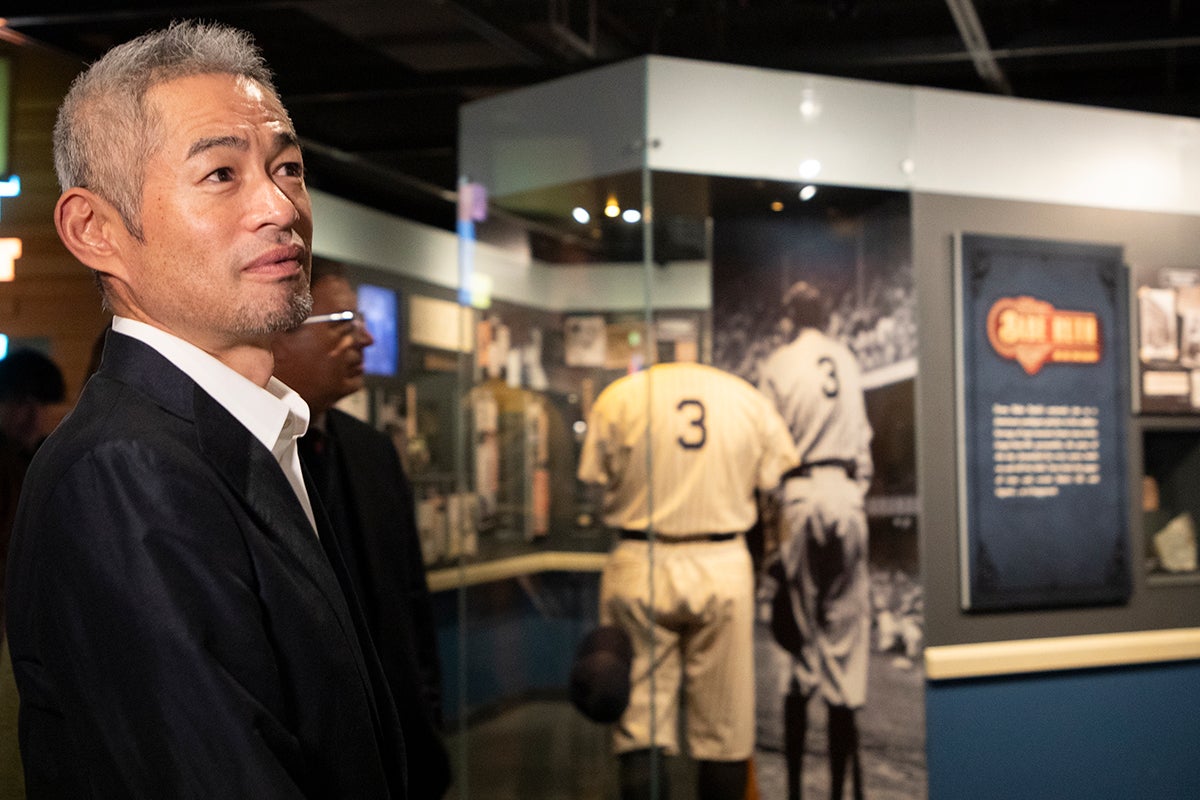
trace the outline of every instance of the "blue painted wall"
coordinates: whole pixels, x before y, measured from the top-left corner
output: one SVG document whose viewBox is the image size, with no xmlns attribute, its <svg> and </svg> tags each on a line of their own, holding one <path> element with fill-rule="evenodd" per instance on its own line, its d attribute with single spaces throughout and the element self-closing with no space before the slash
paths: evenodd
<svg viewBox="0 0 1200 800">
<path fill-rule="evenodd" d="M 1200 797 L 1200 662 L 1191 661 L 1114 669 L 1088 670 L 989 679 L 929 682 L 926 693 L 929 800 L 1142 800 L 1194 800 Z"/>
</svg>

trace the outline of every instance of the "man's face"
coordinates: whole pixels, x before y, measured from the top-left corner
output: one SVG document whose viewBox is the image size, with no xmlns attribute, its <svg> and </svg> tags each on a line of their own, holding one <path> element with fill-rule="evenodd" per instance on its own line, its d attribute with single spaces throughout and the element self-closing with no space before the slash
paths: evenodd
<svg viewBox="0 0 1200 800">
<path fill-rule="evenodd" d="M 316 413 L 322 413 L 342 398 L 363 388 L 363 350 L 375 341 L 364 327 L 352 321 L 323 321 L 304 324 L 294 331 L 278 335 L 275 342 L 275 375 L 304 398 Z M 351 285 L 342 277 L 326 276 L 317 281 L 312 288 L 314 317 L 348 311 L 357 311 L 357 297 Z"/>
<path fill-rule="evenodd" d="M 267 345 L 270 333 L 292 327 L 308 314 L 308 277 L 311 267 L 312 216 L 298 143 L 279 101 L 251 80 L 216 73 L 177 79 L 154 86 L 145 97 L 160 123 L 151 132 L 158 142 L 145 165 L 141 217 L 144 241 L 129 243 L 127 306 L 119 311 L 155 324 L 213 353 L 243 345 Z"/>
</svg>

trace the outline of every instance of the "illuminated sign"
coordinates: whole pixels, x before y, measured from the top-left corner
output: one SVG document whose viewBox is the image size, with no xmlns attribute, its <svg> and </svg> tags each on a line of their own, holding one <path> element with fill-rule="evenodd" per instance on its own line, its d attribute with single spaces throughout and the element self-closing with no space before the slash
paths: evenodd
<svg viewBox="0 0 1200 800">
<path fill-rule="evenodd" d="M 22 256 L 22 240 L 18 238 L 0 238 L 0 281 L 5 282 L 14 280 L 15 275 L 15 261 Z"/>
<path fill-rule="evenodd" d="M 0 180 L 0 198 L 10 198 L 19 196 L 21 189 L 21 182 L 19 176 L 13 175 L 4 180 Z"/>
<path fill-rule="evenodd" d="M 11 74 L 12 68 L 10 60 L 6 58 L 0 58 L 0 175 L 8 174 L 9 168 L 10 112 L 11 106 L 12 80 Z"/>
<path fill-rule="evenodd" d="M 12 66 L 8 58 L 0 58 L 0 175 L 7 175 L 10 169 L 9 158 L 10 122 L 12 83 Z M 0 182 L 0 198 L 9 198 L 18 196 L 21 190 L 20 179 L 15 174 Z"/>
<path fill-rule="evenodd" d="M 10 132 L 10 98 L 12 90 L 11 65 L 9 59 L 0 59 L 0 175 L 6 175 L 10 169 L 8 155 Z M 15 276 L 15 260 L 22 256 L 22 243 L 20 238 L 0 238 L 0 281 L 12 281 Z M 18 196 L 22 190 L 19 176 L 12 175 L 4 180 L 0 180 L 0 198 L 10 198 Z M 5 352 L 8 346 L 5 340 Z"/>
<path fill-rule="evenodd" d="M 1058 310 L 1050 303 L 1027 296 L 1001 298 L 992 305 L 987 317 L 987 337 L 994 351 L 1003 358 L 1017 361 L 1029 375 L 1036 375 L 1047 362 L 1095 364 L 1100 360 L 1102 349 L 1100 323 L 1096 314 L 1091 312 Z"/>
</svg>

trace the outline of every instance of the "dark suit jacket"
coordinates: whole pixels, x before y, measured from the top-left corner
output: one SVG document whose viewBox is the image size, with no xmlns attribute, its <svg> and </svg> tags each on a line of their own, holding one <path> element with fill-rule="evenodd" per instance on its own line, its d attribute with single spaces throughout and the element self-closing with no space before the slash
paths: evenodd
<svg viewBox="0 0 1200 800">
<path fill-rule="evenodd" d="M 333 536 L 318 504 L 319 542 L 272 454 L 210 396 L 157 352 L 137 340 L 110 332 L 101 369 L 88 383 L 76 408 L 37 453 L 26 479 L 10 550 L 8 623 L 14 670 L 21 696 L 20 738 L 29 798 L 41 798 L 404 798 L 403 747 L 395 712 L 360 612 L 343 594 L 344 568 L 322 548 Z"/>
<path fill-rule="evenodd" d="M 409 797 L 415 800 L 432 800 L 443 797 L 450 783 L 450 764 L 435 720 L 440 719 L 441 677 L 434 620 L 416 524 L 413 494 L 391 438 L 349 415 L 335 409 L 326 414 L 326 436 L 332 441 L 332 458 L 307 463 L 329 510 L 344 558 L 350 565 L 356 592 L 399 712 L 409 762 Z M 302 447 L 302 453 L 309 457 L 311 449 Z"/>
</svg>

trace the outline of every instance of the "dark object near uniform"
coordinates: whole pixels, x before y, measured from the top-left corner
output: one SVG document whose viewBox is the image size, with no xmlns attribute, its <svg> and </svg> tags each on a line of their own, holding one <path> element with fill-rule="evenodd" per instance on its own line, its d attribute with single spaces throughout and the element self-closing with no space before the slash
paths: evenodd
<svg viewBox="0 0 1200 800">
<path fill-rule="evenodd" d="M 583 715 L 596 722 L 606 724 L 616 722 L 627 707 L 630 693 L 630 668 L 632 656 L 632 648 L 627 632 L 615 626 L 601 626 L 589 633 L 578 646 L 570 676 L 569 687 L 571 702 Z"/>
</svg>

